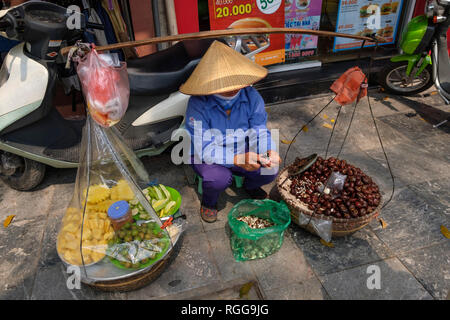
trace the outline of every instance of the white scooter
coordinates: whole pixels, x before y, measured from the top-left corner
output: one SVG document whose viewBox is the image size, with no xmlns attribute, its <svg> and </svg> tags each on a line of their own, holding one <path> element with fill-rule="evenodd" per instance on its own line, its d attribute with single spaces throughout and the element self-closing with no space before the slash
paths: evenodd
<svg viewBox="0 0 450 320">
<path fill-rule="evenodd" d="M 31 190 L 41 182 L 45 174 L 46 165 L 58 168 L 68 168 L 77 167 L 82 131 L 85 121 L 68 120 L 63 118 L 53 106 L 52 100 L 56 81 L 61 80 L 67 83 L 69 79 L 77 79 L 75 72 L 68 75 L 64 70 L 64 62 L 58 53 L 61 46 L 70 45 L 81 38 L 86 28 L 100 27 L 94 24 L 86 23 L 84 16 L 80 14 L 81 28 L 71 29 L 67 27 L 68 13 L 66 8 L 46 2 L 30 2 L 0 12 L 0 35 L 22 42 L 11 50 L 4 59 L 0 74 L 0 178 L 9 186 L 18 190 Z M 183 126 L 189 96 L 178 92 L 178 88 L 190 75 L 214 39 L 179 42 L 168 49 L 140 58 L 127 61 L 130 84 L 130 98 L 128 110 L 123 118 L 116 126 L 129 146 L 140 156 L 151 156 L 160 154 L 173 143 L 171 139 L 172 132 Z M 250 50 L 239 37 L 234 43 L 236 48 L 250 57 L 267 47 L 269 43 Z"/>
</svg>

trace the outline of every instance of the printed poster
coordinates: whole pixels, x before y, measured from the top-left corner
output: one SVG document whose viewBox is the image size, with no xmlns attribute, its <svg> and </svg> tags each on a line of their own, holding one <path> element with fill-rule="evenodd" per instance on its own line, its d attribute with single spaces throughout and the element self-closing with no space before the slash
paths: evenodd
<svg viewBox="0 0 450 320">
<path fill-rule="evenodd" d="M 350 34 L 366 36 L 374 33 L 378 36 L 386 38 L 389 41 L 385 43 L 379 43 L 379 45 L 393 44 L 395 40 L 402 8 L 403 0 L 341 0 L 339 4 L 338 15 L 337 19 L 336 32 L 340 32 Z M 335 38 L 333 51 L 337 51 L 354 49 L 358 49 L 362 46 L 362 41 L 343 38 Z M 366 42 L 365 47 L 375 46 L 375 42 Z"/>
<path fill-rule="evenodd" d="M 234 28 L 254 28 L 259 27 L 263 28 L 278 27 L 283 28 L 285 23 L 284 6 L 284 0 L 209 0 L 210 30 L 220 30 Z M 273 34 L 268 37 L 269 42 L 260 42 L 262 46 L 268 46 L 265 50 L 255 56 L 255 62 L 261 65 L 267 65 L 285 62 L 284 34 Z"/>
<path fill-rule="evenodd" d="M 285 0 L 285 28 L 298 28 L 315 30 L 319 30 L 322 4 L 322 0 Z M 302 34 L 285 34 L 285 42 L 286 60 L 291 60 L 301 57 L 314 56 L 317 52 L 317 46 L 318 38 L 317 36 Z"/>
</svg>

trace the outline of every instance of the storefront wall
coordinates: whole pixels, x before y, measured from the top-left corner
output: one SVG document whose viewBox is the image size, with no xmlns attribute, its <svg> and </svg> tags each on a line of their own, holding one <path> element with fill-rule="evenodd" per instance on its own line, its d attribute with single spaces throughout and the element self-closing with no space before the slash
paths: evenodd
<svg viewBox="0 0 450 320">
<path fill-rule="evenodd" d="M 184 33 L 207 30 L 214 30 L 230 28 L 239 21 L 246 21 L 248 27 L 258 19 L 273 27 L 286 27 L 325 30 L 363 35 L 374 33 L 389 39 L 388 44 L 382 45 L 388 50 L 378 50 L 377 55 L 394 55 L 403 29 L 411 18 L 424 12 L 425 0 L 175 0 L 177 11 L 177 20 L 180 27 L 180 33 Z M 366 43 L 364 50 L 360 50 L 362 42 L 340 38 L 333 39 L 316 37 L 308 35 L 285 35 L 281 42 L 276 35 L 271 35 L 270 40 L 271 46 L 262 53 L 278 59 L 256 59 L 258 63 L 265 65 L 280 63 L 295 63 L 311 60 L 319 60 L 323 62 L 345 61 L 351 60 L 360 55 L 364 57 L 372 54 L 374 43 Z M 378 7 L 380 11 L 380 19 L 375 19 L 370 15 L 370 11 Z M 280 59 L 279 50 L 284 50 L 283 59 Z"/>
</svg>

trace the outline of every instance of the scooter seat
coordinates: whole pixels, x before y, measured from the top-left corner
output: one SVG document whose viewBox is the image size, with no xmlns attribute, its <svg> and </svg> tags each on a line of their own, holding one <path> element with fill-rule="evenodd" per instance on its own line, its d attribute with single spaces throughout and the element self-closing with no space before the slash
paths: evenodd
<svg viewBox="0 0 450 320">
<path fill-rule="evenodd" d="M 204 39 L 202 40 L 191 40 L 179 42 L 175 45 L 167 49 L 139 58 L 127 61 L 127 65 L 130 84 L 130 88 L 131 94 L 138 95 L 158 95 L 171 93 L 177 91 L 181 84 L 185 82 L 209 47 L 215 39 Z"/>
</svg>

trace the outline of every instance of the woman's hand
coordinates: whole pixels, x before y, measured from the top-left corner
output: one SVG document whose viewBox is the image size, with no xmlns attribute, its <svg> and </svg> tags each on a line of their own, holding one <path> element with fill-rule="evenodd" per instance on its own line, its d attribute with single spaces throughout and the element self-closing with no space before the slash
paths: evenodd
<svg viewBox="0 0 450 320">
<path fill-rule="evenodd" d="M 269 158 L 260 156 L 260 158 L 264 159 L 264 161 L 259 160 L 262 166 L 267 168 L 278 167 L 281 163 L 282 161 L 279 155 L 276 151 L 272 150 L 269 150 L 267 153 L 268 157 Z"/>
<path fill-rule="evenodd" d="M 253 152 L 248 152 L 244 154 L 239 154 L 235 155 L 234 160 L 234 165 L 240 167 L 245 170 L 248 171 L 255 171 L 257 170 L 262 166 L 258 163 L 259 159 L 259 155 Z"/>
</svg>

